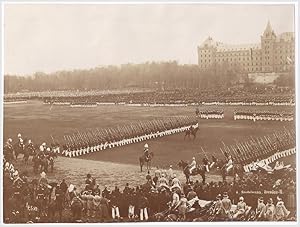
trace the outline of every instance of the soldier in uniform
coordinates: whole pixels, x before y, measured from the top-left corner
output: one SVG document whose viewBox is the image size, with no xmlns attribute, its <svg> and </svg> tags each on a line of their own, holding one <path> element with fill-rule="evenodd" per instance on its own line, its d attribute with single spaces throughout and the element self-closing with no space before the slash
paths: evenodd
<svg viewBox="0 0 300 227">
<path fill-rule="evenodd" d="M 216 157 L 213 155 L 212 156 L 212 162 L 209 167 L 210 169 L 213 168 L 213 167 L 217 162 L 218 161 Z"/>
<path fill-rule="evenodd" d="M 226 165 L 226 172 L 228 173 L 233 167 L 233 161 L 231 155 L 228 156 L 228 161 Z"/>
<path fill-rule="evenodd" d="M 205 156 L 202 160 L 203 163 L 205 167 L 207 172 L 209 172 L 209 161 Z"/>
<path fill-rule="evenodd" d="M 144 154 L 147 160 L 149 160 L 150 156 L 149 158 L 149 145 L 146 143 L 144 146 Z"/>
<path fill-rule="evenodd" d="M 197 165 L 195 157 L 193 157 L 192 160 L 191 165 L 190 163 L 189 168 L 190 174 L 192 174 L 192 172 L 195 168 L 196 170 L 196 165 Z"/>
<path fill-rule="evenodd" d="M 6 160 L 6 161 L 10 162 L 13 158 L 13 153 L 14 151 L 12 143 L 12 139 L 10 137 L 5 144 L 4 149 L 4 156 Z"/>
<path fill-rule="evenodd" d="M 22 140 L 22 136 L 19 132 L 17 136 L 18 138 L 19 143 L 21 139 L 22 141 L 23 139 Z"/>
</svg>

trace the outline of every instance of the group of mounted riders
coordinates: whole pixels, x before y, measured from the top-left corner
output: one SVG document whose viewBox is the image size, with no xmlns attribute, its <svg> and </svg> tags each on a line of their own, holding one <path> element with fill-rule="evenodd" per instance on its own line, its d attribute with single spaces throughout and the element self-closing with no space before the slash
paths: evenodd
<svg viewBox="0 0 300 227">
<path fill-rule="evenodd" d="M 213 169 L 217 169 L 221 171 L 221 174 L 223 178 L 224 181 L 228 175 L 233 175 L 235 179 L 237 173 L 238 174 L 242 173 L 242 171 L 239 165 L 237 163 L 235 166 L 232 158 L 231 155 L 227 155 L 227 160 L 218 160 L 213 154 L 212 156 L 212 160 L 210 163 L 206 155 L 202 160 L 202 164 L 198 164 L 195 157 L 193 157 L 191 163 L 181 160 L 178 164 L 179 167 L 181 167 L 186 178 L 187 183 L 190 182 L 190 176 L 201 175 L 203 182 L 205 182 L 205 176 L 206 172 L 208 172 Z M 149 150 L 149 145 L 146 143 L 144 146 L 144 152 L 140 159 L 141 170 L 142 172 L 142 167 L 146 162 L 148 173 L 151 167 L 151 161 L 154 156 L 153 152 Z"/>
<path fill-rule="evenodd" d="M 32 156 L 33 169 L 34 173 L 48 172 L 50 167 L 50 171 L 53 172 L 54 166 L 54 158 L 58 157 L 54 151 L 53 153 L 53 148 L 54 144 L 50 147 L 45 144 L 47 143 L 43 143 L 39 147 L 35 146 L 31 140 L 23 139 L 21 134 L 19 132 L 17 142 L 13 145 L 13 141 L 10 137 L 5 144 L 3 152 L 5 160 L 9 162 L 13 162 L 13 160 L 18 161 L 19 154 L 23 154 L 23 160 L 25 165 L 28 165 L 30 156 Z"/>
</svg>

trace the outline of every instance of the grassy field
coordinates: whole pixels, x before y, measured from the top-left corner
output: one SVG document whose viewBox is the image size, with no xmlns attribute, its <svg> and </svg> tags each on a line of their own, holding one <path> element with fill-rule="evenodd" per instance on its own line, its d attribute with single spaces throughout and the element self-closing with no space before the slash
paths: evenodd
<svg viewBox="0 0 300 227">
<path fill-rule="evenodd" d="M 34 143 L 46 142 L 51 143 L 51 135 L 60 142 L 63 143 L 63 135 L 73 133 L 77 130 L 82 131 L 95 128 L 107 127 L 126 124 L 140 120 L 165 118 L 169 116 L 184 115 L 194 115 L 195 107 L 131 107 L 118 105 L 106 106 L 99 106 L 95 108 L 73 108 L 65 106 L 51 106 L 34 101 L 26 104 L 4 105 L 4 140 L 11 136 L 14 140 L 19 132 L 25 137 L 32 139 Z M 183 140 L 184 135 L 183 133 L 149 141 L 148 143 L 155 156 L 153 163 L 154 166 L 165 167 L 171 164 L 175 167 L 180 159 L 189 160 L 194 156 L 198 159 L 202 158 L 201 147 L 206 151 L 208 155 L 212 154 L 221 157 L 219 148 L 222 147 L 222 141 L 226 144 L 230 145 L 237 141 L 241 141 L 246 139 L 246 137 L 264 135 L 286 127 L 294 127 L 294 123 L 290 122 L 275 122 L 271 121 L 267 122 L 261 121 L 254 122 L 246 121 L 233 121 L 232 116 L 233 112 L 236 108 L 240 109 L 242 108 L 225 106 L 225 119 L 215 120 L 211 119 L 207 120 L 199 119 L 199 130 L 197 134 L 197 138 L 193 141 Z M 119 163 L 131 164 L 138 165 L 138 157 L 142 154 L 144 142 L 86 155 L 80 158 L 86 159 Z M 291 107 L 271 107 L 242 107 L 246 109 L 279 110 L 291 110 Z M 200 109 L 211 108 L 215 107 L 201 107 Z"/>
<path fill-rule="evenodd" d="M 139 107 L 117 106 L 101 106 L 94 108 L 72 108 L 64 106 L 53 106 L 52 108 L 39 102 L 30 102 L 26 104 L 4 105 L 4 139 L 11 137 L 15 140 L 19 131 L 25 137 L 32 139 L 34 143 L 39 143 L 44 142 L 51 143 L 51 135 L 58 141 L 63 142 L 62 138 L 64 134 L 69 134 L 73 132 L 95 128 L 107 127 L 126 124 L 140 120 L 165 118 L 169 116 L 184 115 L 193 115 L 195 111 L 195 107 Z M 286 127 L 294 127 L 294 123 L 290 122 L 267 122 L 259 121 L 255 122 L 243 121 L 234 121 L 232 118 L 233 111 L 237 108 L 225 106 L 225 119 L 217 120 L 199 120 L 199 125 L 200 129 L 197 134 L 197 138 L 193 141 L 183 140 L 184 134 L 182 133 L 148 141 L 150 148 L 154 153 L 153 167 L 167 168 L 172 164 L 180 179 L 185 178 L 177 166 L 178 161 L 181 159 L 190 161 L 194 155 L 199 161 L 203 158 L 200 147 L 206 151 L 209 156 L 213 154 L 219 157 L 223 157 L 218 148 L 222 147 L 222 141 L 228 145 L 233 144 L 236 140 L 241 141 L 250 136 L 258 136 L 267 134 Z M 143 148 L 144 142 L 86 155 L 79 158 L 71 158 L 60 157 L 56 160 L 55 167 L 55 173 L 49 173 L 49 178 L 53 180 L 65 178 L 69 182 L 73 183 L 80 187 L 87 173 L 93 174 L 98 180 L 101 185 L 117 185 L 122 186 L 127 182 L 133 184 L 139 184 L 145 181 L 145 172 L 141 173 L 138 164 L 138 158 L 143 152 Z M 245 109 L 254 108 L 258 108 L 264 110 L 291 110 L 291 107 L 244 107 Z M 21 161 L 18 161 L 17 166 L 21 169 L 27 169 L 30 173 L 30 177 L 37 177 L 37 175 L 33 175 L 31 166 L 24 167 Z M 212 173 L 208 175 L 208 181 L 214 180 L 215 181 L 221 180 L 219 173 Z M 202 107 L 199 109 L 210 108 L 214 107 Z M 200 179 L 200 176 L 193 179 Z"/>
<path fill-rule="evenodd" d="M 72 159 L 71 162 L 69 158 L 63 157 L 58 157 L 55 162 L 54 173 L 49 172 L 47 175 L 49 182 L 59 182 L 63 179 L 65 179 L 67 183 L 75 185 L 79 190 L 84 188 L 85 184 L 84 183 L 87 173 L 90 173 L 103 190 L 106 185 L 111 189 L 115 186 L 119 186 L 122 190 L 127 182 L 132 186 L 137 186 L 145 183 L 147 174 L 145 171 L 141 173 L 139 169 L 136 165 L 91 160 L 77 159 Z M 29 179 L 40 178 L 39 174 L 34 174 L 31 165 L 24 165 L 20 155 L 18 162 L 15 163 L 15 167 L 22 171 L 27 171 Z M 219 171 L 215 170 L 206 175 L 206 182 L 217 181 L 223 181 Z M 291 164 L 294 168 L 296 159 L 295 155 L 278 160 L 283 162 L 286 164 Z M 174 170 L 178 178 L 181 182 L 185 182 L 185 177 L 181 170 Z M 191 179 L 193 181 L 197 180 L 202 181 L 201 177 L 199 176 L 192 176 Z M 230 176 L 226 178 L 229 183 L 234 179 Z M 274 167 L 275 163 L 270 164 L 270 166 Z M 153 174 L 154 167 L 152 168 L 151 173 Z"/>
</svg>

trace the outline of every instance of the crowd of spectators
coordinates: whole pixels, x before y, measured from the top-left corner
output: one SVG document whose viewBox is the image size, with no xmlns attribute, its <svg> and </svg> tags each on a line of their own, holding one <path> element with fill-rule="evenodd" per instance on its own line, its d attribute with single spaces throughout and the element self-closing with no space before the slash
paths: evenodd
<svg viewBox="0 0 300 227">
<path fill-rule="evenodd" d="M 33 99 L 37 99 L 42 100 L 46 103 L 67 103 L 71 104 L 88 103 L 103 103 L 126 104 L 153 104 L 196 105 L 200 104 L 213 105 L 294 105 L 294 99 L 295 95 L 292 89 L 273 88 L 271 89 L 255 89 L 234 88 L 230 89 L 187 89 L 159 91 L 135 91 L 117 92 L 109 91 L 105 92 L 99 91 L 64 91 L 34 92 L 11 94 L 5 94 L 4 101 L 9 101 Z"/>
<path fill-rule="evenodd" d="M 5 223 L 44 222 L 73 222 L 77 221 L 86 222 L 136 221 L 155 221 L 155 214 L 169 210 L 179 210 L 179 216 L 186 220 L 185 216 L 194 204 L 201 206 L 200 201 L 216 201 L 221 194 L 226 195 L 230 200 L 230 204 L 238 204 L 241 197 L 246 204 L 254 210 L 258 207 L 257 199 L 271 200 L 275 201 L 279 198 L 281 205 L 284 200 L 288 213 L 281 218 L 295 218 L 296 204 L 295 200 L 296 192 L 296 171 L 294 167 L 284 170 L 276 171 L 271 175 L 264 172 L 258 171 L 245 174 L 241 174 L 232 181 L 202 183 L 196 180 L 187 184 L 179 180 L 171 167 L 167 170 L 157 168 L 152 175 L 148 173 L 145 177 L 144 183 L 132 187 L 128 182 L 122 190 L 116 186 L 112 189 L 107 185 L 100 185 L 101 179 L 95 179 L 88 173 L 86 180 L 80 179 L 76 182 L 70 182 L 55 180 L 49 181 L 46 174 L 42 172 L 39 178 L 29 178 L 27 172 L 15 168 L 13 163 L 4 160 L 3 173 L 4 217 Z M 230 209 L 233 214 L 238 211 L 238 207 L 230 205 Z M 267 220 L 278 220 L 274 214 L 272 218 Z"/>
</svg>

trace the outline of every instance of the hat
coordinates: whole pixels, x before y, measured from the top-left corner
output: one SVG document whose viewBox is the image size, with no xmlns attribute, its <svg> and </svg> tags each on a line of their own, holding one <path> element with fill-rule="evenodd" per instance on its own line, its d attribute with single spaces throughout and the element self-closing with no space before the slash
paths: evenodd
<svg viewBox="0 0 300 227">
<path fill-rule="evenodd" d="M 272 198 L 269 198 L 267 202 L 267 203 L 272 204 L 273 202 Z"/>
<path fill-rule="evenodd" d="M 70 184 L 70 185 L 68 189 L 69 192 L 73 191 L 75 187 L 73 184 Z"/>
<path fill-rule="evenodd" d="M 46 173 L 44 172 L 43 172 L 39 175 L 43 178 L 47 177 L 46 176 Z"/>
<path fill-rule="evenodd" d="M 144 145 L 144 148 L 148 148 L 149 147 L 147 143 Z"/>
</svg>

